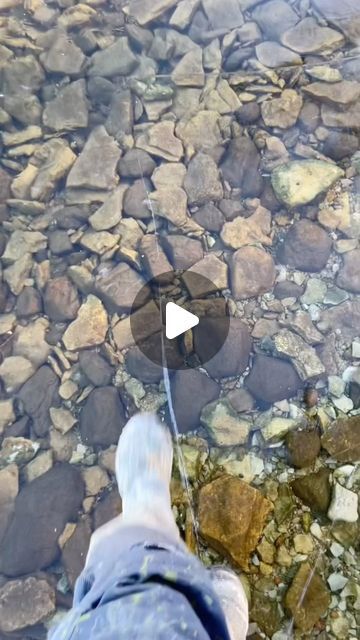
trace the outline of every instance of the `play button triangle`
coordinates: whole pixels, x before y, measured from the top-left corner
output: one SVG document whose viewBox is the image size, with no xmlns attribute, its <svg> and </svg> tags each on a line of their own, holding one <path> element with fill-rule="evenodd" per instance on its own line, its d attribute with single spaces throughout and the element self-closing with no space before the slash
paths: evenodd
<svg viewBox="0 0 360 640">
<path fill-rule="evenodd" d="M 171 301 L 166 304 L 166 338 L 173 339 L 184 333 L 188 330 L 199 324 L 199 318 Z"/>
</svg>

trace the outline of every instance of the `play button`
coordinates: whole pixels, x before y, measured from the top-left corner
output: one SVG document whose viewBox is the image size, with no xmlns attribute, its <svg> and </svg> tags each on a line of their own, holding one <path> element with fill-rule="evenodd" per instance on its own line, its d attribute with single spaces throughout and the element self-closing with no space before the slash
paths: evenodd
<svg viewBox="0 0 360 640">
<path fill-rule="evenodd" d="M 172 302 L 168 302 L 166 305 L 166 338 L 171 340 L 177 337 L 196 326 L 199 324 L 199 318 L 195 315 L 184 309 L 178 305 Z"/>
<path fill-rule="evenodd" d="M 135 297 L 129 319 L 131 332 L 135 346 L 130 347 L 126 357 L 132 363 L 137 362 L 137 369 L 141 369 L 144 379 L 157 379 L 157 366 L 162 368 L 165 359 L 168 369 L 175 370 L 204 366 L 219 352 L 228 336 L 230 321 L 227 301 L 223 295 L 219 284 L 190 269 L 163 273 L 146 282 Z M 119 322 L 124 324 L 125 336 L 127 318 Z"/>
</svg>

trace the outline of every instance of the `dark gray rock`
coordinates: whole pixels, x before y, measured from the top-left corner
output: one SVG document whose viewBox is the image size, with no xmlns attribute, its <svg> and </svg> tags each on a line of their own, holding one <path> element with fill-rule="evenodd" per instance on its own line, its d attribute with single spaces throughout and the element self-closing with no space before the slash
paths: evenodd
<svg viewBox="0 0 360 640">
<path fill-rule="evenodd" d="M 182 433 L 198 428 L 200 423 L 200 415 L 202 410 L 205 405 L 217 399 L 220 394 L 220 386 L 205 374 L 195 369 L 178 370 L 174 375 L 171 382 L 174 409 L 179 431 Z"/>
<path fill-rule="evenodd" d="M 137 58 L 130 48 L 127 37 L 120 37 L 115 43 L 104 49 L 94 53 L 91 59 L 91 66 L 88 72 L 89 76 L 113 77 L 119 75 L 129 75 L 135 69 L 138 64 Z"/>
<path fill-rule="evenodd" d="M 255 197 L 260 195 L 263 185 L 263 180 L 259 172 L 260 156 L 258 151 L 254 143 L 251 139 L 244 136 L 240 136 L 232 140 L 230 143 L 221 166 L 223 177 L 233 187 L 241 188 L 243 197 Z"/>
<path fill-rule="evenodd" d="M 16 497 L 14 514 L 3 539 L 0 551 L 0 572 L 8 576 L 13 577 L 44 569 L 55 561 L 59 553 L 57 541 L 67 522 L 76 522 L 84 495 L 84 487 L 81 475 L 75 466 L 64 463 L 57 465 L 24 487 Z"/>
<path fill-rule="evenodd" d="M 48 237 L 49 243 L 49 249 L 52 254 L 59 256 L 69 253 L 73 250 L 73 246 L 67 233 L 63 230 L 57 230 L 50 232 Z"/>
<path fill-rule="evenodd" d="M 218 233 L 221 229 L 225 221 L 222 213 L 213 203 L 208 203 L 201 207 L 192 217 L 199 225 L 209 231 Z"/>
<path fill-rule="evenodd" d="M 96 76 L 88 79 L 87 87 L 87 91 L 89 99 L 95 104 L 100 104 L 109 105 L 111 101 L 112 96 L 116 89 L 115 85 L 109 80 L 105 78 Z"/>
<path fill-rule="evenodd" d="M 144 287 L 145 281 L 140 274 L 125 263 L 120 263 L 107 273 L 97 276 L 95 283 L 96 293 L 104 303 L 106 307 L 119 313 L 125 313 L 130 312 L 134 303 L 136 297 L 142 289 L 143 294 L 140 300 L 136 299 L 139 307 L 146 302 L 150 294 Z"/>
<path fill-rule="evenodd" d="M 281 300 L 286 298 L 293 297 L 297 299 L 302 295 L 303 291 L 303 287 L 302 287 L 291 281 L 286 280 L 276 284 L 274 288 L 274 294 L 277 299 Z"/>
<path fill-rule="evenodd" d="M 98 387 L 110 385 L 113 373 L 113 369 L 109 364 L 97 351 L 80 351 L 79 360 L 80 368 L 91 384 Z"/>
<path fill-rule="evenodd" d="M 100 527 L 105 524 L 112 519 L 119 515 L 122 511 L 122 502 L 118 490 L 115 488 L 108 492 L 104 493 L 104 494 L 96 504 L 93 514 L 93 525 L 94 531 Z"/>
<path fill-rule="evenodd" d="M 121 177 L 134 178 L 139 178 L 151 176 L 156 167 L 156 163 L 150 155 L 145 151 L 137 148 L 128 150 L 120 160 L 118 164 L 118 170 Z"/>
<path fill-rule="evenodd" d="M 17 299 L 15 310 L 16 316 L 19 318 L 28 318 L 42 312 L 42 299 L 40 293 L 33 287 L 24 287 Z"/>
<path fill-rule="evenodd" d="M 43 113 L 43 121 L 44 125 L 56 131 L 66 130 L 70 130 L 87 127 L 88 121 L 88 108 L 86 98 L 86 82 L 82 79 L 69 84 L 61 89 L 55 99 L 47 104 Z"/>
<path fill-rule="evenodd" d="M 194 329 L 194 342 L 195 350 L 208 373 L 215 378 L 219 378 L 242 375 L 248 365 L 252 342 L 247 325 L 237 318 L 231 318 L 228 334 L 224 343 L 217 353 L 209 361 L 209 348 L 212 353 L 213 344 L 223 337 L 224 333 L 223 324 L 227 327 L 228 321 L 224 318 L 203 318 L 200 325 Z"/>
<path fill-rule="evenodd" d="M 67 542 L 66 542 L 62 551 L 62 562 L 64 566 L 67 578 L 71 588 L 73 591 L 77 579 L 84 567 L 87 553 L 89 548 L 91 533 L 91 525 L 89 517 L 85 517 L 78 523 L 74 532 Z"/>
<path fill-rule="evenodd" d="M 62 322 L 74 319 L 80 306 L 80 302 L 76 288 L 66 276 L 60 276 L 48 281 L 44 293 L 44 307 L 46 315 L 52 320 L 56 322 Z"/>
<path fill-rule="evenodd" d="M 132 131 L 133 123 L 134 119 L 132 98 L 130 90 L 123 90 L 121 91 L 117 91 L 113 95 L 111 101 L 109 114 L 105 123 L 105 127 L 108 133 L 117 139 L 120 140 L 124 134 L 130 134 Z"/>
<path fill-rule="evenodd" d="M 81 412 L 80 419 L 80 429 L 83 442 L 89 445 L 107 447 L 113 444 L 117 444 L 121 431 L 125 424 L 126 420 L 124 408 L 121 402 L 117 388 L 107 386 L 93 390 L 88 397 Z"/>
<path fill-rule="evenodd" d="M 332 240 L 326 231 L 318 225 L 308 220 L 302 219 L 291 226 L 287 233 L 283 243 L 279 245 L 277 255 L 280 262 L 287 265 L 292 268 L 310 272 L 319 272 L 325 267 L 330 255 L 332 247 Z"/>
<path fill-rule="evenodd" d="M 48 433 L 51 423 L 49 412 L 50 407 L 59 405 L 60 399 L 58 395 L 59 379 L 49 366 L 44 365 L 32 376 L 27 381 L 22 387 L 18 393 L 18 398 L 22 401 L 26 414 L 32 418 L 34 431 L 37 436 L 43 437 Z"/>
<path fill-rule="evenodd" d="M 251 102 L 242 105 L 236 113 L 236 117 L 239 123 L 243 125 L 247 125 L 255 123 L 259 119 L 261 111 L 260 110 L 260 106 L 255 102 Z"/>
<path fill-rule="evenodd" d="M 259 354 L 255 356 L 250 374 L 246 378 L 245 383 L 251 394 L 256 398 L 260 405 L 269 404 L 285 399 L 294 397 L 301 388 L 303 384 L 297 373 L 291 363 L 284 360 Z"/>
<path fill-rule="evenodd" d="M 259 26 L 262 32 L 270 39 L 278 39 L 284 31 L 296 25 L 299 20 L 299 17 L 289 4 L 283 0 L 271 0 L 255 7 L 252 13 L 252 16 Z"/>
<path fill-rule="evenodd" d="M 151 210 L 147 203 L 148 201 L 148 195 L 152 190 L 152 186 L 150 180 L 147 178 L 140 178 L 133 183 L 127 190 L 124 197 L 123 208 L 125 213 L 132 218 L 141 219 L 147 219 L 151 217 Z"/>
<path fill-rule="evenodd" d="M 86 223 L 91 213 L 90 209 L 88 205 L 70 205 L 72 206 L 67 206 L 61 209 L 57 210 L 54 216 L 54 220 L 56 223 L 58 228 L 67 230 L 68 229 L 77 229 Z"/>
<path fill-rule="evenodd" d="M 324 142 L 323 153 L 327 156 L 337 161 L 349 156 L 351 156 L 359 149 L 359 137 L 353 134 L 350 134 L 337 131 L 331 131 L 329 135 Z"/>
<path fill-rule="evenodd" d="M 162 237 L 162 243 L 166 253 L 174 269 L 187 269 L 203 258 L 203 250 L 201 242 L 198 240 L 189 238 L 189 237 L 178 235 L 168 235 Z"/>
</svg>

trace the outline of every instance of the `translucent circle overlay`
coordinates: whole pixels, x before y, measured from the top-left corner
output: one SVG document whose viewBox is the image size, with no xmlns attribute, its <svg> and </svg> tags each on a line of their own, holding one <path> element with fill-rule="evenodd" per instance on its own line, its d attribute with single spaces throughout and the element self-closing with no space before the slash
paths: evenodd
<svg viewBox="0 0 360 640">
<path fill-rule="evenodd" d="M 216 355 L 225 343 L 229 331 L 230 321 L 227 302 L 215 284 L 204 276 L 188 270 L 189 271 L 173 271 L 160 274 L 150 280 L 139 290 L 132 307 L 130 318 L 130 324 L 134 342 L 145 357 L 153 363 L 160 366 L 166 364 L 169 370 L 177 370 L 204 365 Z M 166 337 L 166 304 L 171 301 L 199 318 L 199 325 L 171 340 Z"/>
</svg>

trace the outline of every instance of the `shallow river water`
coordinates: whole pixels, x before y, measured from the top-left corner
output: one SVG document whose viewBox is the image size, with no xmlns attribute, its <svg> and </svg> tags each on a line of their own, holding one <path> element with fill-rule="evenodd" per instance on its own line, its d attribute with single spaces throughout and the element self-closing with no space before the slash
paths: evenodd
<svg viewBox="0 0 360 640">
<path fill-rule="evenodd" d="M 359 555 L 360 415 L 360 0 L 30 0 L 0 0 L 0 638 L 44 638 L 50 625 L 71 606 L 73 584 L 83 565 L 92 531 L 122 510 L 114 479 L 114 448 L 127 418 L 139 410 L 157 411 L 174 429 L 177 457 L 172 484 L 174 514 L 188 544 L 206 564 L 229 563 L 241 576 L 250 600 L 250 638 L 359 638 L 360 618 Z M 162 295 L 200 316 L 200 325 L 161 351 L 156 316 Z M 136 330 L 129 320 L 134 302 L 140 318 Z"/>
</svg>

